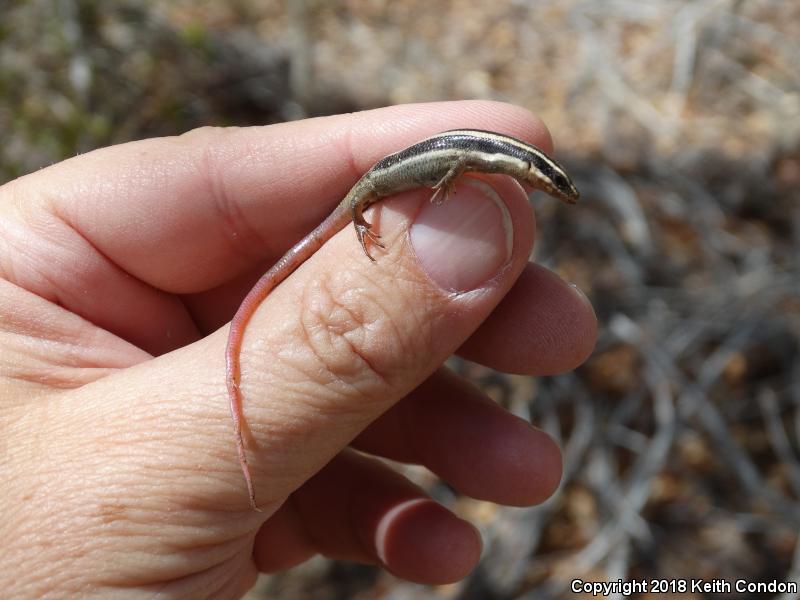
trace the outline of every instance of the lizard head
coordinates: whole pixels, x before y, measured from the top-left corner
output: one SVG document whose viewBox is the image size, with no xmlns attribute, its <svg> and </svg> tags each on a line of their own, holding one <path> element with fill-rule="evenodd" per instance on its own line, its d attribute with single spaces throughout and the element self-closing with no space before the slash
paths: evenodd
<svg viewBox="0 0 800 600">
<path fill-rule="evenodd" d="M 532 162 L 528 173 L 527 182 L 535 188 L 543 190 L 548 194 L 558 199 L 568 203 L 574 203 L 578 200 L 580 195 L 577 189 L 563 167 L 548 156 L 546 160 L 538 160 Z"/>
</svg>

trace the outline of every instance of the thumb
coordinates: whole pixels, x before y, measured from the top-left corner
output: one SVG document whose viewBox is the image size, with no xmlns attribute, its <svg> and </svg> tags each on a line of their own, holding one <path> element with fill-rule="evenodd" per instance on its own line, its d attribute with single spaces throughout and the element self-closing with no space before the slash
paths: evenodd
<svg viewBox="0 0 800 600">
<path fill-rule="evenodd" d="M 246 425 L 245 442 L 259 506 L 269 515 L 373 421 L 433 373 L 467 339 L 505 295 L 526 264 L 533 241 L 533 221 L 526 194 L 516 182 L 506 177 L 462 177 L 449 201 L 439 207 L 429 203 L 430 190 L 414 190 L 379 204 L 368 214 L 387 249 L 375 252 L 375 264 L 365 257 L 351 226 L 340 232 L 266 298 L 247 326 L 241 353 L 241 387 Z M 225 387 L 224 351 L 228 330 L 227 326 L 199 342 L 95 383 L 132 392 L 124 435 L 139 449 L 117 457 L 132 467 L 115 472 L 144 473 L 135 467 L 146 456 L 148 487 L 158 488 L 171 505 L 221 510 L 247 510 L 250 502 L 237 458 Z"/>
<path fill-rule="evenodd" d="M 252 436 L 248 444 L 255 477 L 269 483 L 266 494 L 259 489 L 259 499 L 278 502 L 311 476 L 383 412 L 429 377 L 465 340 L 497 304 L 524 267 L 534 232 L 526 195 L 514 181 L 495 177 L 494 188 L 481 179 L 467 178 L 446 206 L 433 206 L 427 202 L 431 191 L 417 190 L 391 202 L 373 218 L 389 249 L 373 264 L 365 258 L 349 227 L 268 297 L 250 323 L 242 351 L 242 389 Z M 298 476 L 287 490 L 273 484 L 274 475 L 288 470 Z M 516 213 L 524 234 L 514 237 L 512 214 Z M 513 213 L 500 196 L 512 198 Z"/>
</svg>

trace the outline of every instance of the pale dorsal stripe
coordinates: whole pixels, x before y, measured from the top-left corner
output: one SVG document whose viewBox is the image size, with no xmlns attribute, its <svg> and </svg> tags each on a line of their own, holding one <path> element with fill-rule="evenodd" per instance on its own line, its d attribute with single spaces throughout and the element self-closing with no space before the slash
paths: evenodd
<svg viewBox="0 0 800 600">
<path fill-rule="evenodd" d="M 535 146 L 524 142 L 513 137 L 487 131 L 468 129 L 458 129 L 444 132 L 431 136 L 426 139 L 435 139 L 455 135 L 462 135 L 485 139 L 508 144 L 528 152 L 534 154 L 549 164 L 552 160 L 542 151 Z"/>
</svg>

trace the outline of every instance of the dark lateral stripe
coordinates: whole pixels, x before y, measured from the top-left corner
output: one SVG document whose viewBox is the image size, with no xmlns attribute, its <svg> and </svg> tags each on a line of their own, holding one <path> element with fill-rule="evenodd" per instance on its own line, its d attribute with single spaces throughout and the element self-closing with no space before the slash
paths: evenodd
<svg viewBox="0 0 800 600">
<path fill-rule="evenodd" d="M 531 164 L 550 180 L 555 176 L 555 168 L 563 172 L 559 165 L 536 147 L 515 138 L 486 131 L 478 130 L 464 129 L 444 132 L 430 137 L 394 154 L 388 156 L 381 160 L 375 165 L 376 169 L 383 169 L 391 167 L 410 158 L 436 150 L 463 149 L 493 155 L 497 154 L 508 155 Z"/>
<path fill-rule="evenodd" d="M 471 136 L 486 139 L 490 139 L 495 140 L 501 143 L 512 145 L 524 151 L 539 155 L 542 159 L 550 159 L 547 155 L 537 147 L 511 136 L 489 131 L 476 129 L 458 129 L 444 132 L 431 137 L 433 138 L 442 136 L 453 135 Z"/>
</svg>

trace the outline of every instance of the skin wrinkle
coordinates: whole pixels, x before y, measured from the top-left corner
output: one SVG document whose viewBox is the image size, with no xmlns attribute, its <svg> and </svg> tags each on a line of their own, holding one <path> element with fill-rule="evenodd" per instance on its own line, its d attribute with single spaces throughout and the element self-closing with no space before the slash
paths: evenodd
<svg viewBox="0 0 800 600">
<path fill-rule="evenodd" d="M 51 369 L 47 371 L 40 369 L 28 372 L 6 373 L 3 377 L 18 382 L 36 385 L 43 388 L 65 390 L 75 389 L 109 375 L 111 369 L 82 369 L 78 371 L 71 368 L 63 368 L 61 369 Z M 31 403 L 46 401 L 46 394 L 40 399 L 30 398 Z M 91 377 L 81 375 L 88 372 L 93 376 Z M 62 371 L 67 373 L 58 374 Z"/>
<path fill-rule="evenodd" d="M 373 294 L 363 294 L 363 286 L 350 285 L 347 292 L 359 289 L 356 302 L 363 303 L 365 298 L 369 300 L 375 299 L 374 304 L 378 306 L 402 304 L 394 309 L 394 314 L 413 319 L 414 323 L 410 326 L 401 326 L 395 318 L 382 320 L 381 324 L 391 327 L 391 335 L 378 336 L 382 339 L 395 339 L 399 349 L 391 355 L 410 357 L 416 357 L 416 361 L 427 364 L 430 358 L 428 354 L 420 354 L 431 347 L 432 331 L 429 323 L 419 315 L 425 313 L 417 308 L 422 299 L 419 295 L 413 296 L 403 293 L 407 283 L 414 289 L 418 289 L 420 285 L 425 286 L 428 282 L 426 277 L 412 275 L 417 270 L 408 268 L 406 261 L 409 254 L 406 249 L 400 247 L 408 244 L 408 229 L 403 227 L 398 235 L 388 242 L 387 247 L 396 248 L 393 252 L 394 263 L 398 267 L 391 275 L 393 284 L 389 286 L 385 285 L 378 271 L 373 277 L 371 270 L 355 272 L 356 277 L 368 279 L 372 285 Z M 394 379 L 404 380 L 403 371 L 395 373 Z M 404 330 L 414 332 L 412 337 L 401 335 Z M 406 365 L 404 369 L 411 369 L 411 365 Z M 386 380 L 390 383 L 387 375 Z"/>
<path fill-rule="evenodd" d="M 267 352 L 262 358 L 256 348 L 254 359 L 261 364 L 267 364 L 273 367 L 268 371 L 269 387 L 274 390 L 276 396 L 294 400 L 279 405 L 273 404 L 261 408 L 277 416 L 263 418 L 261 428 L 268 439 L 278 447 L 293 447 L 302 446 L 308 433 L 309 414 L 327 414 L 329 419 L 334 419 L 341 423 L 342 417 L 349 418 L 356 413 L 352 410 L 343 410 L 348 404 L 347 400 L 355 389 L 360 397 L 364 397 L 357 386 L 341 378 L 320 381 L 320 364 L 312 364 L 307 355 L 294 352 L 288 354 L 266 341 L 258 346 Z M 278 339 L 286 339 L 287 335 L 295 340 L 299 340 L 296 326 L 291 328 L 291 333 L 278 332 Z M 281 457 L 274 453 L 265 457 L 272 463 L 280 463 Z M 302 344 L 292 343 L 292 348 L 302 347 L 303 351 L 311 349 L 309 342 Z M 277 506 L 286 499 L 275 497 L 274 501 Z M 364 418 L 357 414 L 356 423 L 362 424 Z M 299 413 L 290 409 L 294 406 L 304 409 Z M 272 503 L 274 499 L 270 499 L 265 505 Z M 270 468 L 276 473 L 275 467 Z"/>
<path fill-rule="evenodd" d="M 118 578 L 114 579 L 108 577 L 98 583 L 111 591 L 140 589 L 171 594 L 177 594 L 181 597 L 191 590 L 182 588 L 196 588 L 196 582 L 192 578 L 197 577 L 204 581 L 202 589 L 210 595 L 204 597 L 217 598 L 220 590 L 228 585 L 230 580 L 229 572 L 231 563 L 240 565 L 240 570 L 249 568 L 248 561 L 236 561 L 235 557 L 192 573 L 179 573 L 180 565 L 175 565 L 171 570 L 176 574 L 164 578 L 158 584 L 143 585 L 145 581 L 123 580 L 122 577 L 129 577 L 129 574 L 121 574 Z M 215 587 L 211 588 L 212 583 Z"/>
<path fill-rule="evenodd" d="M 432 347 L 432 328 L 425 318 L 421 317 L 426 311 L 412 310 L 420 301 L 420 297 L 412 298 L 405 294 L 394 294 L 394 298 L 403 298 L 404 302 L 400 312 L 406 316 L 411 315 L 415 320 L 414 325 L 408 329 L 414 331 L 416 338 L 420 340 L 420 345 L 423 349 Z M 379 287 L 388 294 L 392 294 L 407 285 L 413 288 L 430 285 L 429 278 L 415 269 L 417 276 L 410 276 L 411 272 L 408 268 L 402 268 L 392 275 L 395 283 L 394 290 L 383 286 Z M 390 242 L 391 247 L 398 247 L 397 253 L 404 261 L 413 256 L 414 252 L 410 237 L 410 228 L 406 228 L 402 233 Z M 423 205 L 421 201 L 410 220 L 412 224 L 416 219 Z M 445 294 L 445 299 L 449 305 L 449 295 Z M 422 362 L 428 362 L 427 355 Z M 409 260 L 417 261 L 415 257 Z"/>
<path fill-rule="evenodd" d="M 38 264 L 39 261 L 35 259 L 36 255 L 32 244 L 28 243 L 20 243 L 19 239 L 19 230 L 24 228 L 25 224 L 12 218 L 2 220 L 6 225 L 2 238 L 4 241 L 5 251 L 3 256 L 7 257 L 8 265 L 4 270 L 7 273 L 3 276 L 10 283 L 28 291 L 28 286 L 21 284 L 22 276 L 28 269 L 22 268 L 16 268 L 16 264 L 26 262 L 32 266 Z M 43 274 L 33 268 L 33 275 L 38 275 L 40 279 L 47 281 Z M 56 298 L 37 295 L 52 302 Z M 8 227 L 13 224 L 19 225 L 17 227 Z M 24 222 L 24 217 L 20 216 Z M 14 260 L 15 256 L 18 260 Z"/>
<path fill-rule="evenodd" d="M 379 337 L 383 339 L 402 340 L 394 319 L 386 318 L 388 311 L 381 309 L 387 303 L 381 299 L 386 297 L 385 289 L 376 279 L 367 274 L 364 278 L 368 279 L 372 285 L 368 294 L 363 286 L 345 286 L 344 298 L 348 298 L 357 290 L 357 297 L 355 305 L 361 308 L 359 312 L 363 313 L 374 307 L 378 307 L 382 314 L 368 322 L 360 318 L 360 330 L 366 332 L 359 337 L 363 340 L 370 336 L 370 331 L 379 331 L 374 328 L 375 322 L 384 326 L 388 325 L 391 331 L 387 334 Z M 348 334 L 356 330 L 350 329 L 342 333 L 345 342 L 353 353 L 369 366 L 370 373 L 380 378 L 380 383 L 388 388 L 392 387 L 388 373 L 382 373 L 367 356 L 365 352 L 358 350 L 358 346 Z M 345 308 L 349 315 L 353 315 L 355 311 Z M 356 272 L 355 276 L 361 278 L 360 274 Z"/>
<path fill-rule="evenodd" d="M 414 323 L 406 329 L 414 332 L 415 338 L 420 341 L 410 349 L 406 344 L 401 350 L 404 356 L 416 356 L 419 348 L 427 349 L 432 347 L 432 328 L 427 320 L 420 315 L 425 314 L 425 310 L 414 309 L 423 299 L 419 296 L 414 297 L 400 293 L 407 285 L 414 289 L 424 286 L 425 290 L 431 282 L 427 276 L 416 268 L 416 258 L 408 258 L 415 256 L 411 242 L 410 227 L 404 227 L 391 238 L 385 239 L 386 249 L 380 249 L 385 254 L 393 254 L 389 258 L 398 268 L 392 275 L 393 286 L 386 286 L 380 281 L 372 277 L 372 271 L 368 269 L 357 274 L 361 277 L 365 277 L 374 284 L 374 288 L 388 298 L 389 302 L 397 303 L 399 298 L 404 304 L 395 312 L 414 319 Z M 375 207 L 369 211 L 368 220 L 372 220 L 377 231 L 380 227 L 382 207 Z M 428 199 L 418 201 L 413 211 L 409 213 L 409 224 L 413 223 Z M 391 318 L 390 323 L 394 330 L 396 340 L 405 339 L 400 334 L 400 326 Z M 415 266 L 412 271 L 406 264 L 409 259 Z M 427 355 L 419 360 L 426 364 L 430 359 Z M 449 305 L 450 296 L 446 295 L 445 299 Z M 450 310 L 446 306 L 443 310 Z"/>
<path fill-rule="evenodd" d="M 280 383 L 276 383 L 277 374 L 271 378 L 271 386 L 280 392 L 283 397 L 296 400 L 300 407 L 313 407 L 316 414 L 331 410 L 347 403 L 330 401 L 331 398 L 346 398 L 354 387 L 341 378 L 331 378 L 327 381 L 319 381 L 320 369 L 318 365 L 310 365 L 307 356 L 297 357 L 296 353 L 288 356 L 284 353 L 278 352 L 275 364 L 281 368 L 275 370 L 283 374 L 279 378 Z M 295 411 L 288 411 L 283 409 L 278 413 L 283 431 L 276 432 L 285 440 L 290 440 L 294 438 L 293 433 L 297 427 L 287 425 L 298 417 Z M 298 375 L 291 377 L 286 376 L 287 369 Z M 270 440 L 274 442 L 275 434 L 271 434 Z M 269 427 L 269 422 L 265 421 L 265 426 Z M 338 388 L 334 383 L 341 384 Z M 309 348 L 306 343 L 303 348 Z M 339 417 L 340 412 L 334 416 Z M 307 421 L 306 416 L 301 417 Z"/>
<path fill-rule="evenodd" d="M 93 312 L 98 305 L 97 294 L 103 292 L 108 281 L 130 279 L 130 286 L 140 287 L 163 299 L 164 292 L 131 274 L 107 256 L 86 236 L 58 211 L 47 209 L 26 218 L 27 229 L 33 234 L 36 242 L 25 246 L 40 249 L 35 255 L 31 249 L 31 259 L 24 275 L 21 287 L 57 306 L 61 307 L 82 318 L 89 324 L 102 328 L 128 341 L 131 331 L 108 329 L 109 322 L 93 318 Z M 179 296 L 171 295 L 169 301 L 180 304 L 188 316 L 184 302 Z M 46 257 L 66 257 L 54 263 L 55 258 L 47 262 Z M 196 332 L 199 325 L 192 320 L 192 326 Z M 42 295 L 41 290 L 46 290 L 48 295 Z M 63 268 L 54 270 L 54 264 Z M 20 248 L 19 255 L 25 254 Z M 109 313 L 113 320 L 113 312 Z"/>
<path fill-rule="evenodd" d="M 268 247 L 267 242 L 242 211 L 243 204 L 231 198 L 227 191 L 222 175 L 226 170 L 219 168 L 219 158 L 213 151 L 219 138 L 227 135 L 224 130 L 209 128 L 215 132 L 210 138 L 205 138 L 205 142 L 196 167 L 216 213 L 220 216 L 216 221 L 222 231 L 221 239 L 225 242 L 232 254 L 242 256 L 246 261 L 263 258 L 264 248 Z M 188 138 L 192 132 L 183 135 Z"/>
<path fill-rule="evenodd" d="M 2 225 L 10 223 L 16 213 L 21 219 L 23 215 L 23 204 L 20 191 L 20 184 L 15 180 L 0 187 L 0 209 L 4 209 L 0 215 L 0 276 L 11 281 L 13 281 L 17 279 L 12 258 L 13 254 L 10 250 L 11 246 L 7 240 L 9 236 Z M 5 208 L 9 206 L 12 208 Z"/>
<path fill-rule="evenodd" d="M 359 330 L 366 332 L 359 337 L 363 339 L 403 339 L 394 319 L 377 318 L 366 322 L 350 308 L 350 298 L 354 290 L 358 290 L 357 303 L 363 307 L 369 300 L 369 306 L 379 307 L 388 302 L 395 302 L 398 295 L 379 285 L 379 277 L 367 269 L 367 273 L 347 271 L 335 274 L 336 280 L 331 280 L 332 274 L 325 273 L 323 277 L 314 280 L 302 290 L 301 334 L 307 348 L 313 353 L 319 364 L 324 365 L 324 372 L 334 376 L 336 381 L 350 390 L 356 391 L 361 398 L 369 400 L 369 394 L 361 390 L 358 381 L 366 381 L 373 385 L 376 377 L 386 389 L 395 389 L 392 379 L 403 378 L 395 372 L 390 380 L 389 375 L 381 372 L 365 352 L 359 349 L 359 344 L 354 342 L 352 332 Z M 333 348 L 336 342 L 328 342 L 336 336 L 346 344 L 351 354 L 359 358 L 361 365 L 366 365 L 370 372 L 363 374 L 363 367 L 351 371 L 360 375 L 356 379 L 326 358 L 329 354 L 340 355 L 339 351 L 328 352 L 319 348 L 320 341 Z M 342 329 L 339 319 L 334 323 L 324 320 L 325 315 L 343 314 L 337 311 L 344 311 L 348 327 Z M 391 325 L 392 333 L 375 333 L 369 325 L 375 322 Z M 400 356 L 417 356 L 418 352 L 411 351 L 406 344 L 400 344 L 404 347 L 400 351 Z M 364 291 L 368 288 L 384 296 L 383 302 Z M 353 282 L 353 278 L 369 280 L 369 285 L 360 285 Z M 305 375 L 313 380 L 318 377 L 316 371 Z M 323 342 L 316 331 L 328 334 Z M 344 294 L 337 293 L 336 288 L 344 288 Z M 321 304 L 325 304 L 324 310 L 315 309 Z M 320 294 L 315 300 L 314 294 Z M 424 330 L 418 326 L 417 331 Z"/>
<path fill-rule="evenodd" d="M 353 140 L 355 134 L 353 126 L 348 126 L 344 128 L 344 137 L 340 140 L 338 145 L 342 146 L 343 154 L 342 153 L 343 164 L 346 164 L 347 168 L 348 179 L 351 183 L 349 185 L 357 181 L 365 172 L 364 168 L 360 167 L 355 159 L 354 144 Z M 348 191 L 345 188 L 343 195 Z"/>
<path fill-rule="evenodd" d="M 0 227 L 0 257 L 8 257 L 4 260 L 0 259 L 0 278 L 11 281 L 17 279 L 14 267 L 14 262 L 9 258 L 11 257 L 10 246 L 6 240 L 6 236 L 3 229 Z"/>
<path fill-rule="evenodd" d="M 369 394 L 360 390 L 356 381 L 372 381 L 377 378 L 380 385 L 391 387 L 386 375 L 375 368 L 364 352 L 358 349 L 358 344 L 351 340 L 351 333 L 359 330 L 361 339 L 367 339 L 369 324 L 362 318 L 364 302 L 372 297 L 363 293 L 359 297 L 362 309 L 354 310 L 347 299 L 348 293 L 343 296 L 333 290 L 338 286 L 331 282 L 331 278 L 340 276 L 326 273 L 324 277 L 313 280 L 308 286 L 304 286 L 301 303 L 300 324 L 304 341 L 326 372 L 335 377 L 337 381 L 358 392 L 359 397 L 366 398 Z M 365 374 L 362 367 L 356 365 L 348 372 L 330 360 L 329 356 L 343 356 L 340 349 L 333 339 L 340 339 L 350 351 L 350 355 L 358 357 L 362 366 L 366 365 L 369 372 Z M 328 333 L 323 341 L 318 332 Z M 319 347 L 322 342 L 326 347 L 321 351 Z M 356 378 L 352 377 L 354 372 L 360 375 Z M 325 304 L 325 310 L 321 310 L 321 304 Z M 341 318 L 342 313 L 347 316 L 345 320 Z M 382 310 L 385 323 L 386 313 Z M 333 317 L 326 319 L 326 314 Z M 371 306 L 378 304 L 370 302 Z M 370 321 L 382 320 L 378 318 Z"/>
<path fill-rule="evenodd" d="M 247 565 L 248 560 L 241 560 L 242 556 L 249 556 L 252 550 L 254 535 L 249 535 L 238 540 L 224 544 L 215 552 L 207 552 L 205 547 L 212 544 L 206 544 L 197 552 L 190 548 L 186 555 L 196 563 L 207 566 L 196 572 L 196 574 L 213 573 L 217 572 L 221 569 L 225 571 L 233 564 Z M 177 572 L 167 583 L 178 583 L 187 578 L 187 574 Z M 164 547 L 157 554 L 164 560 L 168 559 L 173 552 L 170 547 Z M 178 563 L 171 570 L 177 571 L 182 568 Z"/>
<path fill-rule="evenodd" d="M 87 237 L 70 222 L 63 217 L 57 210 L 50 214 L 72 234 L 79 240 L 83 242 L 94 255 L 100 259 L 103 264 L 100 268 L 93 268 L 88 271 L 95 273 L 95 277 L 102 280 L 108 279 L 109 274 L 103 271 L 107 269 L 112 272 L 112 277 L 116 277 L 122 274 L 128 275 L 149 288 L 158 291 L 158 290 L 149 284 L 138 279 L 126 271 L 103 252 Z M 92 289 L 96 287 L 91 279 L 87 278 L 80 287 L 84 287 Z M 75 310 L 75 314 L 85 318 L 88 322 L 92 323 L 91 319 L 81 311 Z M 77 299 L 68 306 L 77 306 L 81 304 L 81 300 Z M 79 278 L 87 271 L 81 268 Z M 178 301 L 182 303 L 181 297 L 176 297 Z M 64 245 L 60 246 L 66 250 Z M 86 251 L 82 250 L 81 255 Z M 193 322 L 197 329 L 197 324 Z M 57 244 L 54 240 L 50 240 Z"/>
<path fill-rule="evenodd" d="M 37 360 L 44 355 L 52 360 L 41 362 L 44 368 L 40 367 L 29 376 L 22 374 L 5 374 L 13 378 L 36 383 L 49 383 L 60 388 L 74 388 L 107 376 L 119 368 L 130 366 L 130 362 L 119 359 L 119 355 L 110 356 L 103 363 L 92 349 L 102 347 L 110 334 L 101 329 L 83 327 L 85 320 L 81 317 L 71 314 L 72 321 L 62 325 L 62 329 L 54 329 L 55 335 L 42 335 L 48 331 L 49 323 L 58 321 L 62 316 L 63 308 L 55 308 L 56 315 L 48 314 L 37 320 L 35 324 L 31 322 L 34 306 L 26 307 L 26 311 L 19 311 L 3 320 L 3 330 L 10 341 L 5 345 L 19 352 L 26 352 L 28 357 Z M 36 297 L 39 302 L 48 302 L 46 300 Z M 0 300 L 5 296 L 0 293 Z M 8 281 L 11 286 L 18 287 Z"/>
<path fill-rule="evenodd" d="M 62 218 L 54 208 L 54 203 L 48 203 L 48 207 L 44 212 L 38 211 L 31 216 L 21 215 L 29 231 L 35 234 L 35 240 L 44 244 L 48 255 L 58 256 L 75 254 L 72 248 L 75 238 L 84 241 L 91 252 L 98 256 L 109 266 L 120 269 L 104 255 L 87 239 L 66 220 Z M 51 294 L 47 296 L 34 292 L 41 297 L 59 306 L 72 306 L 70 299 L 73 295 L 66 295 L 65 291 L 60 283 L 61 279 L 50 275 L 50 263 L 43 264 L 38 258 L 38 254 L 31 250 L 28 256 L 32 259 L 29 264 L 31 274 L 35 275 L 48 284 Z M 91 287 L 91 281 L 87 280 L 81 285 L 70 279 L 69 287 Z M 25 256 L 24 247 L 34 247 L 34 243 L 23 247 L 19 245 L 15 247 L 19 255 Z M 83 269 L 74 270 L 70 273 L 78 279 L 84 273 Z M 63 235 L 52 235 L 54 225 L 59 233 L 64 232 L 69 239 L 65 240 Z M 46 223 L 42 217 L 50 217 Z M 80 316 L 87 318 L 82 313 L 76 312 Z M 20 286 L 27 290 L 29 286 Z M 82 250 L 79 254 L 85 254 Z"/>
</svg>

